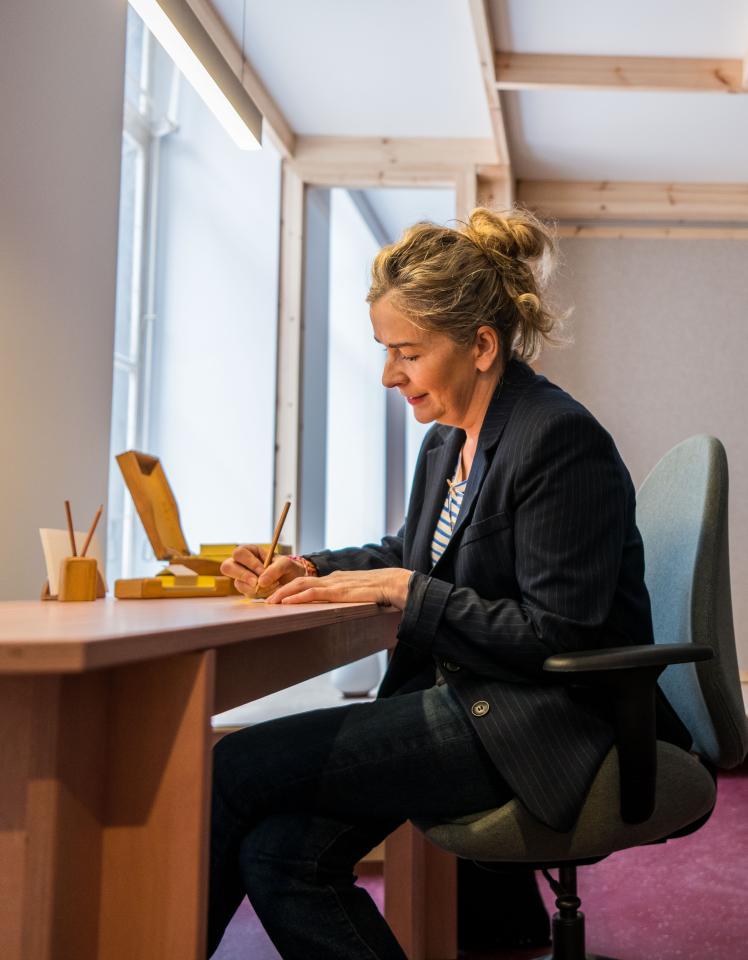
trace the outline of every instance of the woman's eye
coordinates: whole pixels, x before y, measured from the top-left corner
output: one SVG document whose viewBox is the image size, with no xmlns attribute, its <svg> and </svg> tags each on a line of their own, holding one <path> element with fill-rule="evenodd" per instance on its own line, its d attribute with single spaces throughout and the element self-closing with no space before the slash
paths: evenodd
<svg viewBox="0 0 748 960">
<path fill-rule="evenodd" d="M 419 355 L 414 355 L 410 356 L 399 353 L 399 359 L 407 361 L 414 361 L 419 359 Z M 388 353 L 388 348 L 383 346 L 382 352 L 386 354 Z"/>
</svg>

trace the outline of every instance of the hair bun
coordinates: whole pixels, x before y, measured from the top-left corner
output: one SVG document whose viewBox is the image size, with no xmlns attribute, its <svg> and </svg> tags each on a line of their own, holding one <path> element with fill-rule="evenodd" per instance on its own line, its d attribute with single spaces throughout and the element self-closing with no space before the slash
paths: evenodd
<svg viewBox="0 0 748 960">
<path fill-rule="evenodd" d="M 554 240 L 546 226 L 527 210 L 516 208 L 504 215 L 492 211 L 483 207 L 477 207 L 470 215 L 464 232 L 500 270 L 517 259 L 528 263 L 539 261 L 554 250 Z"/>
</svg>

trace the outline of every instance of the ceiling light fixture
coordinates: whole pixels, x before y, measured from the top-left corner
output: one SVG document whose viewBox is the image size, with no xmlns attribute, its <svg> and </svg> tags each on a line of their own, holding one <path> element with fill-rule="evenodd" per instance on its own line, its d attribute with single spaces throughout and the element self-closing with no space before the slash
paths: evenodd
<svg viewBox="0 0 748 960">
<path fill-rule="evenodd" d="M 238 146 L 243 150 L 260 149 L 262 116 L 259 110 L 195 14 L 185 0 L 129 0 L 130 4 L 185 77 Z"/>
</svg>

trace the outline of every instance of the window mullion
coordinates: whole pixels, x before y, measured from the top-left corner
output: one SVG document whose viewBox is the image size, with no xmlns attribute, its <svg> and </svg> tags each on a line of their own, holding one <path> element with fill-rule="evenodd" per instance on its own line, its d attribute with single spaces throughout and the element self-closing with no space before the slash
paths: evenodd
<svg viewBox="0 0 748 960">
<path fill-rule="evenodd" d="M 158 229 L 158 208 L 161 138 L 154 135 L 151 139 L 148 155 L 146 190 L 144 201 L 144 213 L 142 288 L 140 302 L 140 321 L 138 325 L 139 351 L 138 415 L 137 430 L 138 442 L 143 449 L 148 447 L 150 440 L 150 404 L 152 382 L 156 291 L 156 264 Z"/>
</svg>

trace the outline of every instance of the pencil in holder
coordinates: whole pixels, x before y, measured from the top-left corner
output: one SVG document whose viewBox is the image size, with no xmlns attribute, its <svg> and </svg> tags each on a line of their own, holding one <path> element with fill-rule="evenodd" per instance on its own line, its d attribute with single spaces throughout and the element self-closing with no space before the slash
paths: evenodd
<svg viewBox="0 0 748 960">
<path fill-rule="evenodd" d="M 67 602 L 82 601 L 92 601 L 96 599 L 97 591 L 97 560 L 93 557 L 68 557 L 61 560 L 58 594 L 59 601 Z"/>
</svg>

